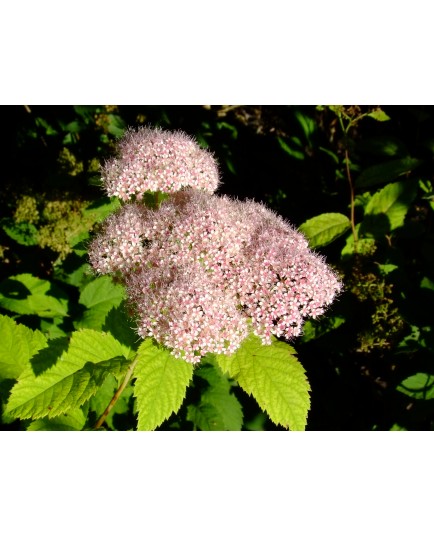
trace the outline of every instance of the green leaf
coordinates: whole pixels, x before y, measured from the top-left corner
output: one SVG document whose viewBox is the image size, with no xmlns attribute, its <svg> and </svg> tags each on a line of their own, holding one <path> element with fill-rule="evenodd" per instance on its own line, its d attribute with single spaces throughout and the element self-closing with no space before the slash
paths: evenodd
<svg viewBox="0 0 434 536">
<path fill-rule="evenodd" d="M 319 320 L 307 320 L 303 327 L 303 334 L 302 341 L 307 342 L 311 340 L 316 339 L 329 332 L 336 329 L 344 323 L 345 323 L 346 319 L 345 317 L 340 315 L 335 315 L 337 316 L 325 317 Z"/>
<path fill-rule="evenodd" d="M 434 398 L 434 375 L 429 374 L 420 372 L 407 378 L 401 382 L 401 384 L 397 386 L 397 390 L 402 393 L 410 397 L 417 399 L 421 399 L 425 400 Z"/>
<path fill-rule="evenodd" d="M 28 314 L 48 318 L 59 316 L 67 316 L 68 304 L 68 296 L 53 283 L 38 278 L 30 274 L 20 274 L 9 278 L 0 283 L 0 306 L 8 310 L 21 314 Z"/>
<path fill-rule="evenodd" d="M 89 330 L 84 330 L 73 333 L 68 349 L 62 353 L 56 364 L 41 374 L 36 376 L 31 365 L 27 366 L 13 388 L 6 408 L 7 412 L 22 419 L 31 418 L 55 417 L 78 407 L 88 400 L 100 387 L 109 373 L 119 377 L 124 373 L 130 363 L 122 356 L 123 348 L 110 334 Z"/>
<path fill-rule="evenodd" d="M 277 139 L 281 148 L 291 157 L 299 160 L 303 160 L 305 157 L 304 153 L 299 150 L 296 149 L 289 146 L 282 138 L 278 137 Z"/>
<path fill-rule="evenodd" d="M 189 405 L 187 412 L 187 419 L 195 424 L 195 426 L 204 431 L 223 430 L 240 431 L 243 423 L 243 415 L 241 405 L 235 396 L 230 393 L 231 387 L 231 383 L 225 375 L 217 368 L 208 362 L 207 364 L 203 365 L 196 371 L 195 375 L 207 380 L 208 386 L 202 393 L 200 401 L 198 405 Z"/>
<path fill-rule="evenodd" d="M 407 431 L 407 429 L 396 423 L 395 424 L 394 423 L 390 429 L 390 431 Z"/>
<path fill-rule="evenodd" d="M 366 238 L 360 237 L 360 230 L 361 226 L 359 223 L 356 227 L 356 233 L 359 237 L 357 241 L 357 249 L 355 248 L 354 241 L 354 237 L 352 233 L 347 236 L 346 240 L 346 244 L 343 248 L 341 252 L 341 258 L 343 259 L 353 256 L 357 250 L 357 255 L 366 256 L 370 256 L 375 252 L 376 248 L 376 243 L 375 239 L 371 238 Z"/>
<path fill-rule="evenodd" d="M 332 242 L 351 228 L 351 223 L 347 216 L 339 213 L 325 213 L 308 220 L 301 225 L 299 229 L 309 240 L 309 245 L 312 247 L 318 247 L 327 245 Z"/>
<path fill-rule="evenodd" d="M 86 421 L 86 417 L 84 414 L 82 409 L 78 408 L 68 412 L 67 414 L 51 419 L 47 417 L 32 422 L 27 428 L 28 431 L 79 431 L 83 429 Z"/>
<path fill-rule="evenodd" d="M 122 304 L 118 307 L 112 308 L 107 315 L 102 330 L 109 332 L 130 351 L 137 350 L 142 340 L 137 334 L 135 330 L 135 323 L 132 317 L 128 316 Z"/>
<path fill-rule="evenodd" d="M 310 388 L 302 366 L 295 356 L 293 348 L 288 344 L 274 339 L 271 345 L 266 346 L 261 344 L 260 338 L 251 334 L 233 356 L 217 356 L 217 361 L 222 370 L 234 378 L 245 392 L 255 398 L 261 408 L 268 413 L 271 420 L 276 424 L 292 430 L 304 430 L 307 422 L 307 415 L 310 405 L 309 392 Z"/>
<path fill-rule="evenodd" d="M 366 236 L 374 236 L 382 237 L 389 232 L 403 225 L 407 212 L 417 193 L 417 183 L 413 181 L 403 181 L 389 184 L 374 194 L 366 206 L 365 211 L 365 216 L 360 228 L 361 235 Z"/>
<path fill-rule="evenodd" d="M 118 307 L 125 297 L 125 293 L 124 288 L 120 285 L 114 284 L 109 276 L 101 276 L 87 284 L 82 291 L 78 302 L 87 308 L 83 313 L 80 319 L 74 322 L 75 329 L 84 328 L 88 328 L 97 330 L 101 329 L 110 310 L 114 307 Z"/>
<path fill-rule="evenodd" d="M 96 413 L 96 420 L 101 416 L 107 407 L 118 388 L 118 383 L 113 376 L 110 375 L 106 377 L 104 382 L 95 395 L 89 400 L 90 409 Z M 112 429 L 114 429 L 113 420 L 114 416 L 125 413 L 129 410 L 129 402 L 133 394 L 133 387 L 129 384 L 121 393 L 118 399 L 106 418 L 105 423 Z"/>
<path fill-rule="evenodd" d="M 108 114 L 107 116 L 109 120 L 107 130 L 112 134 L 118 138 L 119 138 L 123 135 L 125 130 L 127 126 L 124 120 L 118 115 L 112 114 Z"/>
<path fill-rule="evenodd" d="M 66 336 L 48 340 L 46 346 L 38 351 L 31 360 L 31 365 L 34 375 L 38 376 L 55 365 L 64 352 L 68 350 L 70 341 L 69 337 Z"/>
<path fill-rule="evenodd" d="M 95 223 L 100 222 L 106 218 L 112 213 L 121 207 L 120 200 L 116 197 L 111 198 L 104 198 L 100 200 L 95 201 L 86 207 L 83 211 L 83 215 L 88 218 Z"/>
<path fill-rule="evenodd" d="M 15 240 L 18 244 L 26 246 L 33 246 L 38 244 L 38 232 L 36 227 L 31 223 L 23 221 L 24 222 L 17 222 L 11 218 L 3 218 L 1 221 L 1 226 L 6 234 L 12 239 Z"/>
<path fill-rule="evenodd" d="M 317 128 L 317 124 L 315 120 L 297 110 L 294 115 L 302 128 L 307 141 L 310 143 L 311 137 Z"/>
<path fill-rule="evenodd" d="M 406 174 L 415 169 L 424 162 L 422 160 L 410 157 L 406 157 L 401 159 L 397 159 L 375 165 L 364 170 L 355 181 L 355 186 L 359 188 L 363 187 L 363 188 L 385 183 L 390 182 L 405 174 Z"/>
<path fill-rule="evenodd" d="M 23 371 L 32 356 L 47 345 L 46 337 L 39 331 L 34 331 L 23 325 L 18 324 L 12 319 L 6 316 L 0 315 L 0 380 L 9 378 L 16 379 Z"/>
<path fill-rule="evenodd" d="M 382 122 L 390 120 L 390 118 L 384 111 L 379 108 L 376 109 L 371 112 L 366 114 L 367 116 L 372 118 L 377 121 Z"/>
<path fill-rule="evenodd" d="M 134 395 L 137 399 L 138 421 L 138 430 L 154 430 L 173 414 L 178 411 L 185 397 L 186 389 L 192 377 L 193 371 L 193 365 L 181 359 L 176 359 L 167 349 L 155 345 L 150 339 L 146 339 L 140 346 L 138 350 L 138 361 L 134 371 L 135 380 Z"/>
</svg>

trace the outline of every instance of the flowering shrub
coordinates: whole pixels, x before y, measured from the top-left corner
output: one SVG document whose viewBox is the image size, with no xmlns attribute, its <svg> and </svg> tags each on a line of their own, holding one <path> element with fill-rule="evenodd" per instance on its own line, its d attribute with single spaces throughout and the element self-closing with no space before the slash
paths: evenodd
<svg viewBox="0 0 434 536">
<path fill-rule="evenodd" d="M 291 346 L 286 342 L 301 334 L 304 320 L 321 315 L 341 290 L 341 284 L 334 272 L 319 255 L 310 250 L 306 238 L 281 217 L 255 201 L 241 201 L 214 194 L 219 182 L 217 166 L 211 154 L 183 133 L 142 128 L 137 131 L 129 130 L 119 143 L 117 156 L 107 161 L 102 168 L 102 181 L 107 194 L 120 199 L 122 205 L 105 220 L 89 247 L 89 261 L 96 274 L 112 277 L 114 282 L 125 289 L 130 312 L 136 323 L 135 331 L 143 341 L 134 353 L 109 334 L 85 329 L 75 333 L 66 352 L 53 367 L 40 376 L 29 370 L 13 388 L 7 408 L 11 415 L 23 418 L 52 418 L 79 407 L 96 393 L 109 376 L 123 380 L 106 410 L 94 427 L 99 428 L 131 378 L 137 403 L 139 429 L 153 429 L 179 409 L 193 374 L 193 366 L 204 362 L 218 368 L 223 378 L 231 377 L 249 394 L 253 395 L 275 423 L 291 429 L 304 429 L 309 407 L 309 384 Z M 38 339 L 39 352 L 48 344 Z M 7 329 L 20 329 L 9 323 Z"/>
<path fill-rule="evenodd" d="M 98 273 L 117 275 L 125 285 L 130 301 L 138 316 L 138 334 L 144 338 L 151 337 L 171 349 L 174 355 L 195 363 L 208 353 L 231 355 L 238 349 L 250 330 L 261 338 L 262 344 L 271 344 L 271 335 L 289 339 L 300 334 L 304 318 L 319 316 L 340 290 L 340 283 L 321 258 L 309 250 L 307 240 L 282 219 L 258 203 L 237 201 L 189 189 L 163 202 L 159 209 L 153 210 L 136 203 L 127 204 L 117 213 L 110 217 L 101 235 L 96 238 L 90 248 L 91 263 Z"/>
<path fill-rule="evenodd" d="M 430 405 L 434 396 L 431 358 L 434 347 L 429 311 L 433 300 L 433 162 L 432 158 L 433 112 L 430 107 L 310 106 L 153 107 L 72 106 L 9 108 L 9 134 L 4 141 L 4 185 L 0 193 L 0 254 L 2 258 L 0 285 L 0 425 L 2 429 L 54 430 L 111 429 L 252 430 L 305 427 L 314 430 L 433 429 L 434 420 Z M 127 129 L 127 124 L 144 125 L 145 121 L 193 133 L 206 149 L 181 133 L 188 150 L 168 148 L 175 133 L 159 129 Z M 339 281 L 318 254 L 307 249 L 304 236 L 315 251 L 326 254 L 345 284 L 345 290 L 328 310 L 328 301 L 339 292 Z M 267 205 L 233 199 L 222 194 L 266 201 Z M 160 137 L 168 143 L 145 145 L 142 140 Z M 298 232 L 266 206 L 297 224 Z M 310 410 L 308 388 L 304 367 L 313 391 Z M 219 173 L 229 179 L 219 184 Z"/>
</svg>

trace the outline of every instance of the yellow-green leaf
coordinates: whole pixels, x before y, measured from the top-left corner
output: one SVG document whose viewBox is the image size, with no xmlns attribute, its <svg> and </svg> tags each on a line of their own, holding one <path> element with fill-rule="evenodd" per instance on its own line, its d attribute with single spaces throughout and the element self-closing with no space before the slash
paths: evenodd
<svg viewBox="0 0 434 536">
<path fill-rule="evenodd" d="M 36 330 L 34 331 L 23 325 L 18 324 L 11 318 L 0 314 L 0 380 L 9 378 L 16 379 L 23 371 L 32 356 L 47 345 L 46 339 L 42 333 Z"/>
<path fill-rule="evenodd" d="M 134 371 L 135 380 L 134 395 L 137 399 L 138 421 L 138 431 L 154 430 L 173 414 L 178 411 L 185 397 L 186 389 L 192 377 L 193 371 L 193 365 L 181 359 L 175 358 L 167 349 L 155 345 L 151 339 L 146 339 L 138 349 L 138 361 Z"/>
<path fill-rule="evenodd" d="M 30 361 L 12 389 L 6 410 L 10 415 L 24 419 L 28 418 L 37 419 L 47 416 L 53 418 L 78 407 L 88 400 L 100 387 L 109 373 L 118 377 L 122 376 L 129 364 L 123 355 L 124 347 L 109 334 L 90 330 L 83 330 L 73 333 L 69 347 L 62 354 L 51 368 L 36 376 Z"/>
<path fill-rule="evenodd" d="M 308 220 L 301 225 L 299 229 L 308 238 L 310 247 L 318 247 L 327 245 L 343 234 L 351 228 L 351 223 L 348 217 L 339 213 L 324 213 Z"/>
<path fill-rule="evenodd" d="M 253 396 L 263 410 L 267 412 L 270 418 L 274 423 L 293 430 L 304 430 L 307 422 L 307 414 L 310 407 L 309 386 L 303 367 L 295 356 L 293 348 L 288 344 L 274 339 L 271 345 L 262 345 L 261 341 L 258 336 L 250 335 L 233 356 L 217 356 L 217 361 L 221 368 L 237 381 L 241 388 L 248 394 Z"/>
</svg>

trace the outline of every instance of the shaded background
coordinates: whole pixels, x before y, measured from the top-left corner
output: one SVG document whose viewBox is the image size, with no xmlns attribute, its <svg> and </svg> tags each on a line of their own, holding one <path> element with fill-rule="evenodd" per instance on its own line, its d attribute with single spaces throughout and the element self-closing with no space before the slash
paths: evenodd
<svg viewBox="0 0 434 536">
<path fill-rule="evenodd" d="M 434 108 L 420 106 L 380 107 L 390 119 L 382 122 L 363 115 L 379 107 L 249 106 L 14 106 L 0 108 L 9 129 L 3 141 L 4 161 L 2 168 L 0 252 L 2 257 L 1 280 L 19 273 L 30 273 L 41 278 L 55 280 L 75 304 L 78 294 L 77 288 L 63 282 L 56 267 L 85 262 L 73 249 L 94 229 L 95 222 L 83 218 L 82 210 L 103 197 L 99 182 L 99 163 L 113 153 L 115 141 L 128 126 L 149 125 L 184 130 L 213 152 L 220 166 L 222 183 L 219 193 L 263 202 L 297 226 L 322 213 L 341 213 L 349 216 L 351 199 L 346 158 L 355 192 L 355 223 L 364 222 L 366 240 L 357 255 L 351 247 L 351 230 L 318 250 L 343 277 L 345 292 L 321 320 L 307 324 L 304 336 L 292 341 L 312 387 L 312 407 L 308 416 L 308 430 L 431 430 L 434 423 L 434 380 L 432 316 L 434 289 L 433 191 Z M 369 220 L 364 211 L 370 199 L 388 185 L 398 182 L 408 185 L 396 208 L 404 214 L 402 225 L 391 228 L 386 212 Z M 244 411 L 244 429 L 278 430 L 266 417 L 253 399 L 234 387 Z M 184 409 L 163 425 L 162 429 L 189 429 Z M 131 412 L 119 416 L 116 429 L 127 429 L 134 424 Z M 45 329 L 39 319 L 22 317 L 16 319 L 32 328 Z M 188 401 L 194 401 L 201 391 L 198 383 L 188 391 Z M 342 127 L 354 121 L 346 135 Z M 20 429 L 19 422 L 3 426 Z M 338 116 L 349 118 L 341 123 Z"/>
</svg>

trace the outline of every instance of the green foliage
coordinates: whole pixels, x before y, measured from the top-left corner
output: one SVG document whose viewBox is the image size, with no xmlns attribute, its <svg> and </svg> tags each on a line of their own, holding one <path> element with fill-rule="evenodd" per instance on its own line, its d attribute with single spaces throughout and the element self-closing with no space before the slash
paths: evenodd
<svg viewBox="0 0 434 536">
<path fill-rule="evenodd" d="M 79 431 L 83 429 L 86 422 L 86 416 L 82 409 L 75 409 L 68 412 L 67 414 L 52 418 L 45 417 L 31 422 L 27 428 L 28 431 Z"/>
<path fill-rule="evenodd" d="M 432 385 L 433 329 L 430 314 L 434 299 L 434 162 L 434 113 L 432 107 L 308 106 L 85 106 L 4 108 L 12 132 L 5 138 L 4 152 L 7 156 L 0 195 L 0 272 L 0 396 L 2 429 L 41 430 L 91 430 L 110 404 L 135 360 L 140 343 L 132 316 L 125 306 L 123 290 L 106 277 L 93 278 L 87 263 L 87 245 L 101 221 L 121 206 L 117 200 L 102 197 L 98 164 L 111 156 L 115 142 L 127 125 L 150 124 L 185 130 L 213 152 L 221 165 L 221 193 L 265 202 L 304 231 L 313 247 L 317 247 L 343 278 L 344 291 L 325 316 L 305 323 L 303 336 L 292 341 L 301 365 L 297 363 L 289 346 L 272 345 L 284 387 L 295 371 L 305 394 L 283 403 L 273 386 L 255 381 L 254 373 L 271 370 L 272 359 L 261 355 L 249 360 L 247 351 L 231 358 L 217 358 L 225 374 L 210 356 L 194 368 L 146 342 L 133 374 L 101 426 L 110 430 L 137 429 L 137 413 L 142 429 L 275 430 L 284 425 L 296 429 L 305 427 L 307 388 L 303 368 L 312 386 L 312 403 L 307 422 L 307 429 L 433 430 Z M 104 340 L 113 351 L 89 359 L 90 348 Z M 54 375 L 80 354 L 81 358 L 68 379 Z M 30 391 L 50 380 L 45 406 L 41 395 Z M 148 394 L 147 370 L 151 378 L 161 378 L 159 391 L 153 382 Z M 18 412 L 5 412 L 23 394 Z M 85 333 L 90 337 L 83 348 L 73 348 Z M 157 363 L 162 355 L 168 377 Z M 61 412 L 53 416 L 47 406 Z M 287 418 L 294 413 L 295 427 Z"/>
<path fill-rule="evenodd" d="M 300 231 L 304 233 L 309 240 L 309 245 L 314 248 L 327 245 L 346 232 L 351 227 L 351 223 L 347 216 L 337 213 L 325 213 L 308 220 L 300 226 Z"/>
<path fill-rule="evenodd" d="M 6 411 L 16 417 L 38 419 L 45 417 L 56 417 L 84 404 L 98 389 L 103 383 L 108 373 L 118 377 L 125 373 L 128 362 L 122 355 L 124 349 L 110 334 L 97 332 L 90 330 L 84 330 L 73 333 L 68 349 L 62 353 L 56 364 L 41 374 L 36 375 L 30 363 L 19 377 L 11 392 Z"/>
<path fill-rule="evenodd" d="M 365 209 L 365 218 L 360 230 L 361 234 L 381 237 L 393 230 L 403 225 L 407 212 L 417 193 L 417 185 L 415 182 L 407 181 L 389 184 L 379 191 L 375 193 L 369 201 Z"/>
<path fill-rule="evenodd" d="M 249 395 L 253 395 L 261 408 L 267 412 L 273 422 L 291 430 L 304 430 L 307 422 L 307 415 L 310 405 L 309 392 L 310 388 L 303 367 L 294 355 L 295 353 L 292 346 L 274 339 L 270 346 L 264 346 L 258 337 L 251 335 L 233 356 L 217 356 L 217 361 L 223 372 L 227 373 L 236 380 L 242 389 Z"/>
<path fill-rule="evenodd" d="M 111 278 L 107 276 L 102 276 L 86 284 L 80 294 L 79 303 L 86 307 L 79 319 L 74 322 L 75 329 L 86 328 L 94 329 L 98 330 L 101 329 L 110 310 L 114 307 L 118 307 L 125 297 L 125 293 L 123 287 L 112 282 Z"/>
<path fill-rule="evenodd" d="M 46 339 L 40 331 L 34 331 L 23 325 L 18 324 L 12 319 L 4 315 L 0 315 L 0 381 L 4 379 L 11 378 L 15 379 L 19 377 L 32 357 L 47 344 Z"/>
<path fill-rule="evenodd" d="M 135 378 L 134 395 L 137 400 L 138 422 L 138 431 L 154 430 L 180 408 L 185 396 L 186 389 L 192 379 L 193 371 L 193 366 L 181 359 L 177 359 L 167 350 L 154 344 L 151 339 L 146 339 L 140 346 L 137 353 L 138 360 L 134 373 Z"/>
<path fill-rule="evenodd" d="M 428 400 L 434 398 L 434 375 L 420 372 L 407 378 L 396 387 L 398 391 L 412 398 L 417 399 Z"/>
<path fill-rule="evenodd" d="M 6 234 L 20 245 L 29 246 L 33 246 L 38 244 L 38 232 L 36 227 L 31 223 L 24 221 L 17 221 L 11 218 L 3 218 L 0 223 L 2 228 Z"/>
<path fill-rule="evenodd" d="M 422 160 L 410 157 L 405 157 L 405 158 L 388 161 L 383 163 L 374 165 L 364 170 L 359 176 L 356 181 L 356 186 L 360 188 L 370 187 L 392 181 L 403 175 L 407 174 L 421 165 Z"/>
<path fill-rule="evenodd" d="M 197 368 L 194 376 L 204 379 L 207 385 L 202 391 L 199 403 L 194 405 L 189 405 L 187 409 L 187 420 L 193 422 L 195 428 L 205 431 L 220 430 L 237 431 L 241 430 L 243 422 L 243 414 L 241 405 L 233 393 L 231 393 L 231 383 L 228 377 L 222 373 L 220 369 L 213 364 L 211 360 Z"/>
<path fill-rule="evenodd" d="M 36 315 L 43 318 L 52 318 L 58 316 L 66 316 L 68 313 L 68 296 L 56 285 L 46 280 L 42 280 L 30 274 L 21 274 L 8 278 L 0 283 L 0 306 L 5 309 L 23 315 Z"/>
</svg>

